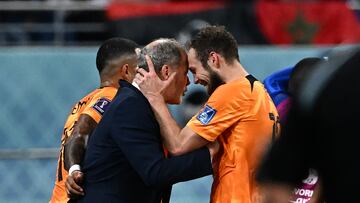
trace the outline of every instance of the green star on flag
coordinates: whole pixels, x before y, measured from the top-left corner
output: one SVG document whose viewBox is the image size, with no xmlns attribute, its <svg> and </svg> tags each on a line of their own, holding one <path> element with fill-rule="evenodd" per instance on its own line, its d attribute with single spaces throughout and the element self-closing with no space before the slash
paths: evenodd
<svg viewBox="0 0 360 203">
<path fill-rule="evenodd" d="M 308 22 L 305 18 L 305 17 L 303 13 L 304 12 L 298 11 L 294 20 L 288 24 L 287 29 L 289 33 L 292 38 L 293 43 L 298 44 L 307 44 L 312 43 L 313 39 L 317 32 L 319 27 L 317 24 Z"/>
</svg>

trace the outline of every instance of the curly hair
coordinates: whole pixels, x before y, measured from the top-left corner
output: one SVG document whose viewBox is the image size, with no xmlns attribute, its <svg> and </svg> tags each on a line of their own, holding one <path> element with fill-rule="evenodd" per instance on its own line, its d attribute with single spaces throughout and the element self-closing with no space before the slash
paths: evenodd
<svg viewBox="0 0 360 203">
<path fill-rule="evenodd" d="M 204 68 L 208 68 L 207 61 L 210 53 L 213 51 L 222 55 L 225 59 L 226 63 L 231 64 L 235 60 L 240 61 L 238 53 L 238 46 L 237 42 L 231 33 L 226 30 L 224 26 L 207 26 L 209 27 L 202 28 L 197 34 L 187 45 L 187 49 L 193 48 L 196 52 L 198 58 L 201 62 Z"/>
</svg>

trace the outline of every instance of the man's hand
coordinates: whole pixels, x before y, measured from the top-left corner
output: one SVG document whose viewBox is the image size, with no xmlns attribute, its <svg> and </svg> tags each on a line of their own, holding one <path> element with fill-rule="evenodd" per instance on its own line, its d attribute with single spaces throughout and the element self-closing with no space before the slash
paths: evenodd
<svg viewBox="0 0 360 203">
<path fill-rule="evenodd" d="M 73 199 L 77 199 L 84 195 L 84 191 L 83 190 L 79 185 L 83 185 L 84 175 L 81 171 L 75 171 L 70 174 L 69 175 L 66 180 L 65 187 L 66 185 L 66 190 L 69 198 Z"/>
<path fill-rule="evenodd" d="M 166 80 L 161 80 L 157 74 L 155 70 L 154 66 L 149 56 L 145 55 L 149 69 L 149 72 L 141 68 L 137 68 L 137 74 L 135 75 L 134 82 L 138 84 L 142 93 L 145 95 L 150 102 L 155 101 L 158 99 L 162 99 L 163 101 L 163 95 L 164 91 L 169 85 L 174 78 L 176 74 L 176 72 L 171 73 L 168 78 L 164 79 Z"/>
<path fill-rule="evenodd" d="M 220 146 L 218 141 L 216 139 L 215 141 L 210 143 L 206 145 L 208 148 L 210 153 L 211 159 L 212 162 L 213 160 L 213 159 L 219 150 Z"/>
</svg>

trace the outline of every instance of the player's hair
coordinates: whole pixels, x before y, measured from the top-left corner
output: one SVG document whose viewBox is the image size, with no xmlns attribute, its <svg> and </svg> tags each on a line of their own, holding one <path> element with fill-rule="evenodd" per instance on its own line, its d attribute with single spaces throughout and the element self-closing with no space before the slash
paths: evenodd
<svg viewBox="0 0 360 203">
<path fill-rule="evenodd" d="M 159 41 L 159 43 L 155 44 L 152 46 L 147 46 L 141 49 L 141 51 L 138 58 L 138 66 L 148 71 L 148 68 L 146 60 L 145 55 L 148 55 L 151 59 L 154 65 L 154 70 L 155 68 L 156 73 L 159 73 L 162 67 L 162 66 L 166 64 L 176 68 L 180 66 L 181 61 L 182 57 L 182 52 L 184 56 L 186 54 L 183 46 L 175 40 L 173 39 L 165 38 L 161 38 L 153 41 Z"/>
<path fill-rule="evenodd" d="M 236 40 L 232 34 L 227 31 L 224 26 L 207 26 L 209 27 L 202 28 L 192 40 L 186 45 L 187 49 L 192 48 L 196 50 L 197 56 L 204 68 L 208 68 L 207 62 L 209 57 L 209 54 L 213 51 L 222 55 L 225 59 L 226 63 L 231 64 L 235 60 L 240 61 L 238 53 L 238 45 Z"/>
<path fill-rule="evenodd" d="M 111 38 L 107 40 L 102 44 L 98 50 L 96 58 L 96 65 L 99 72 L 100 73 L 105 69 L 111 60 L 119 58 L 128 55 L 136 55 L 135 49 L 139 47 L 139 45 L 133 41 L 132 40 L 116 37 L 115 38 Z"/>
<path fill-rule="evenodd" d="M 296 95 L 302 82 L 312 73 L 319 63 L 325 61 L 325 60 L 320 58 L 314 57 L 308 57 L 310 58 L 305 58 L 299 61 L 294 67 L 289 79 L 288 86 L 288 92 L 292 95 Z"/>
</svg>

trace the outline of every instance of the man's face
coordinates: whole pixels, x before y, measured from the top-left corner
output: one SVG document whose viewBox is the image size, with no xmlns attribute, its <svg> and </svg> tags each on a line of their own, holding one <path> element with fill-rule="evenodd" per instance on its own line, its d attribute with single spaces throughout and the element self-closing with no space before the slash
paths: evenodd
<svg viewBox="0 0 360 203">
<path fill-rule="evenodd" d="M 213 71 L 210 67 L 204 68 L 201 62 L 198 58 L 195 49 L 191 48 L 188 53 L 189 66 L 189 70 L 192 72 L 194 79 L 194 83 L 196 84 L 200 84 L 206 87 L 209 95 L 210 95 L 214 92 L 217 87 L 223 84 L 224 84 L 224 82 L 217 73 Z"/>
<path fill-rule="evenodd" d="M 175 68 L 170 68 L 171 73 L 176 72 L 175 78 L 167 89 L 166 94 L 167 99 L 167 103 L 172 104 L 180 104 L 181 102 L 182 97 L 185 93 L 187 90 L 187 85 L 189 85 L 189 80 L 187 76 L 188 70 L 188 62 L 185 52 L 182 56 L 181 62 L 179 67 Z"/>
</svg>

